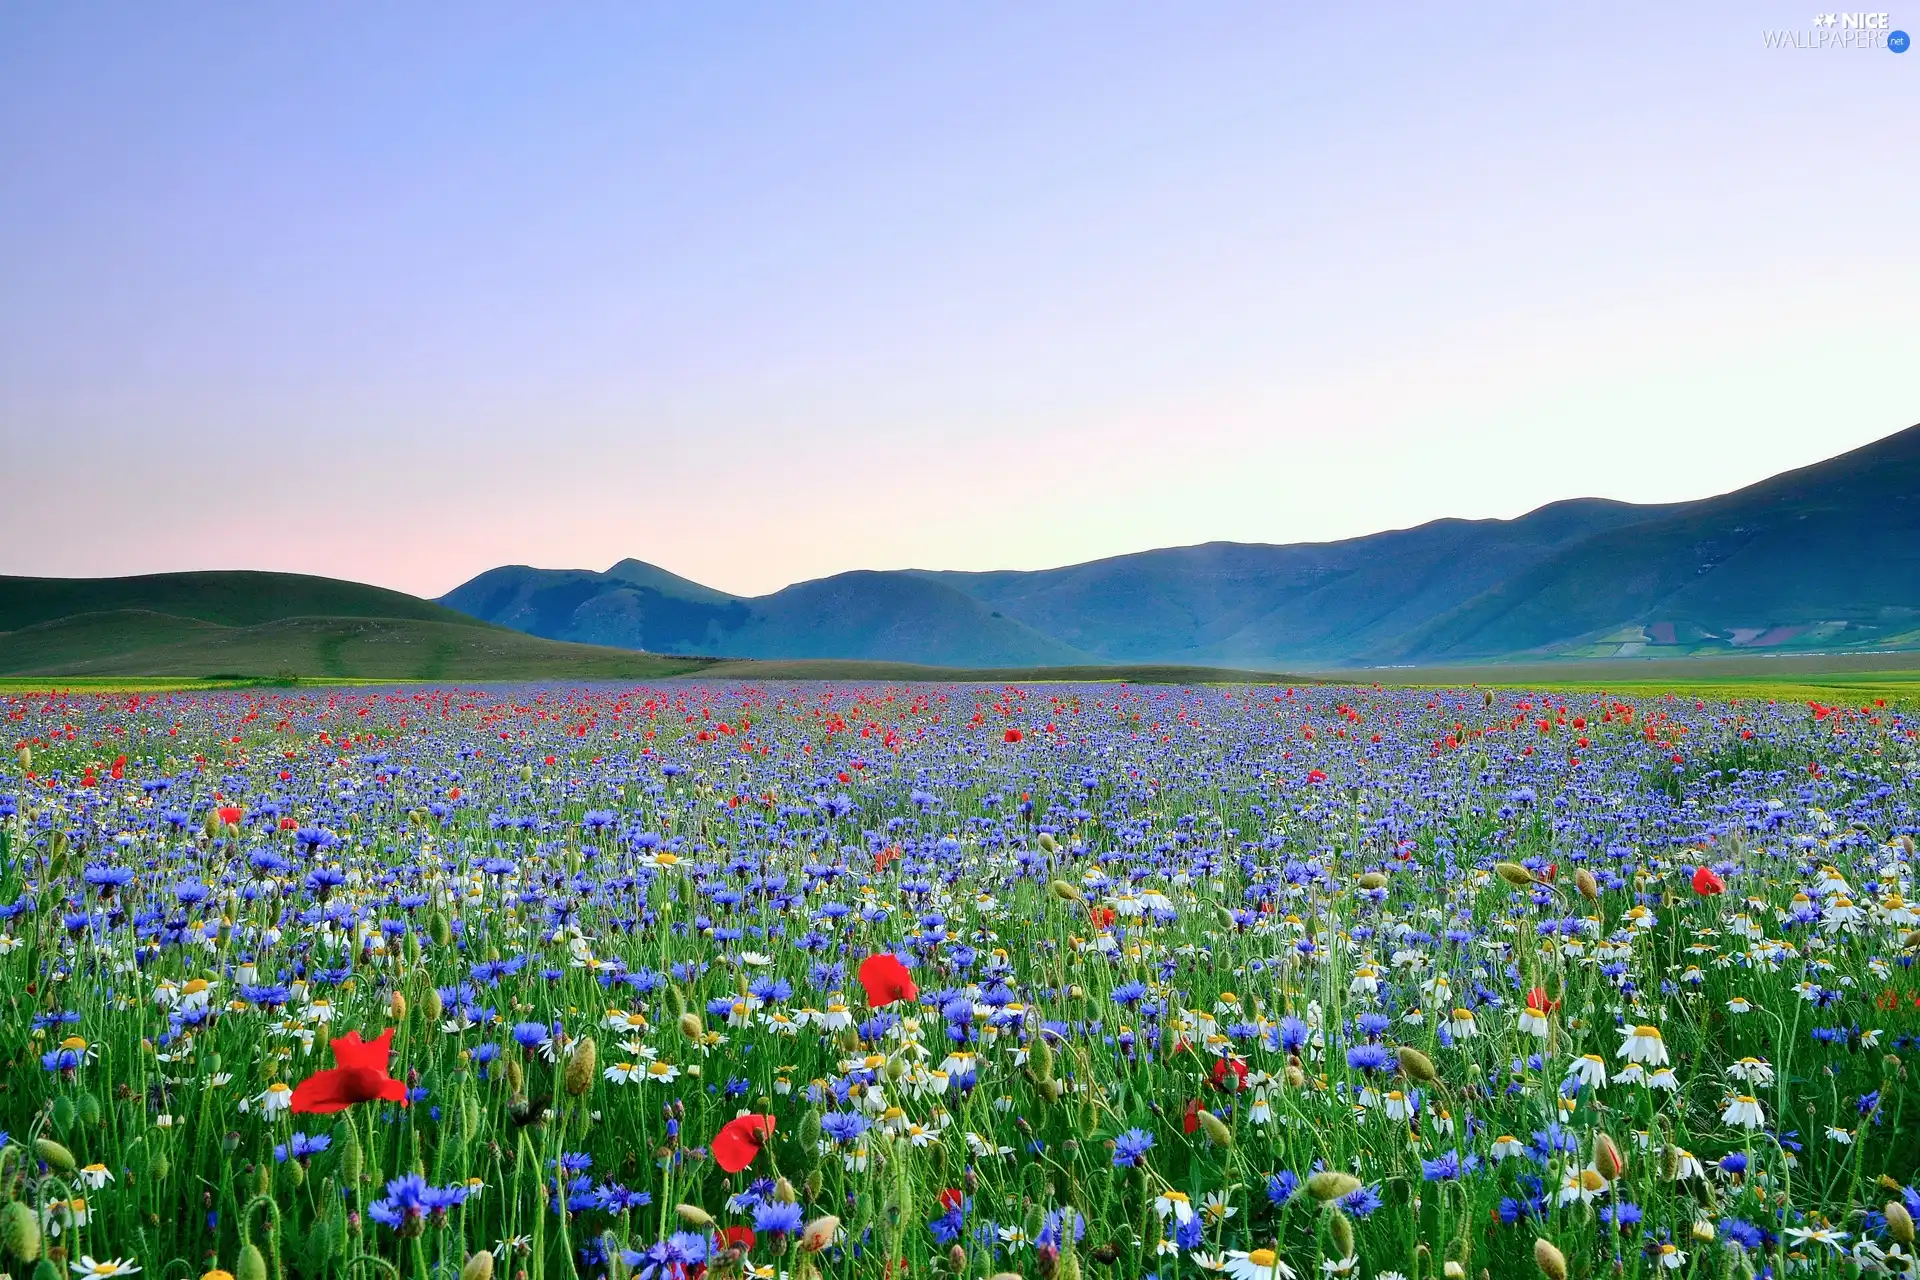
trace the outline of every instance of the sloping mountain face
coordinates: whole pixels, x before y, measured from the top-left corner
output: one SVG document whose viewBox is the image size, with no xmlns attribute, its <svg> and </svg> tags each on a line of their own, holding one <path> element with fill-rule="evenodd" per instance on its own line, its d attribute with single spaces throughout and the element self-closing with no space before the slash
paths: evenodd
<svg viewBox="0 0 1920 1280">
<path fill-rule="evenodd" d="M 1471 661 L 1516 655 L 1590 657 L 1920 646 L 1920 426 L 1847 454 L 1717 498 L 1656 507 L 1585 498 L 1551 504 L 1513 520 L 1449 520 L 1332 543 L 1281 545 L 1221 543 L 1156 550 L 1044 571 L 846 573 L 751 599 L 726 595 L 633 559 L 602 572 L 511 567 L 487 571 L 441 601 L 478 618 L 546 637 L 678 653 L 765 658 L 854 658 L 981 667 L 1087 662 L 1333 667 Z"/>
<path fill-rule="evenodd" d="M 506 567 L 486 572 L 442 598 L 443 604 L 481 619 L 548 638 L 681 654 L 737 657 L 867 659 L 961 666 L 1023 666 L 1086 662 L 1090 656 L 1007 617 L 952 586 L 913 573 L 857 571 L 792 586 L 765 597 L 732 597 L 637 561 L 627 560 L 604 572 Z"/>
<path fill-rule="evenodd" d="M 1422 660 L 1479 658 L 1517 653 L 1666 646 L 1725 649 L 1915 647 L 1920 641 L 1920 426 L 1849 453 L 1568 545 L 1459 607 L 1411 630 L 1390 651 Z"/>
<path fill-rule="evenodd" d="M 1441 520 L 1413 528 L 1332 543 L 1274 546 L 1225 543 L 1151 551 L 1059 569 L 1026 573 L 940 574 L 940 578 L 1037 629 L 1111 661 L 1253 662 L 1272 661 L 1341 663 L 1363 655 L 1585 537 L 1655 515 L 1665 509 L 1589 499 L 1556 503 L 1514 520 Z"/>
</svg>

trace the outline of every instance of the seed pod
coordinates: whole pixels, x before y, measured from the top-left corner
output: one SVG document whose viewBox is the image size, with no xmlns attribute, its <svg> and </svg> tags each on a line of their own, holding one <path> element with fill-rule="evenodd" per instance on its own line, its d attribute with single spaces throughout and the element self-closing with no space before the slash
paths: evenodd
<svg viewBox="0 0 1920 1280">
<path fill-rule="evenodd" d="M 564 1074 L 564 1087 L 569 1095 L 577 1097 L 589 1091 L 594 1083 L 597 1064 L 597 1047 L 595 1039 L 590 1036 L 579 1040 L 568 1057 Z"/>
<path fill-rule="evenodd" d="M 1902 1202 L 1890 1200 L 1884 1207 L 1884 1215 L 1886 1219 L 1889 1234 L 1901 1245 L 1911 1246 L 1915 1243 L 1916 1233 L 1914 1220 Z"/>
<path fill-rule="evenodd" d="M 9 1201 L 0 1212 L 0 1247 L 4 1247 L 5 1252 L 23 1263 L 32 1263 L 39 1258 L 42 1245 L 42 1235 L 38 1217 L 27 1205 L 19 1201 Z"/>
<path fill-rule="evenodd" d="M 688 1203 L 680 1203 L 675 1206 L 675 1213 L 683 1221 L 696 1228 L 706 1229 L 715 1225 L 715 1221 L 711 1215 L 700 1206 Z"/>
<path fill-rule="evenodd" d="M 1516 888 L 1523 888 L 1533 886 L 1534 876 L 1526 867 L 1514 862 L 1503 861 L 1496 864 L 1494 870 L 1499 877 Z"/>
<path fill-rule="evenodd" d="M 1043 1032 L 1034 1039 L 1031 1046 L 1029 1061 L 1034 1077 L 1043 1083 L 1052 1080 L 1054 1071 L 1054 1056 L 1046 1034 Z"/>
<path fill-rule="evenodd" d="M 1388 882 L 1387 876 L 1379 871 L 1369 871 L 1359 876 L 1357 882 L 1361 889 L 1370 891 L 1385 888 Z"/>
<path fill-rule="evenodd" d="M 1566 1259 L 1560 1250 L 1551 1242 L 1543 1238 L 1537 1238 L 1534 1247 L 1534 1257 L 1537 1267 L 1547 1280 L 1566 1280 L 1568 1272 Z"/>
<path fill-rule="evenodd" d="M 1626 1166 L 1624 1154 L 1608 1133 L 1601 1132 L 1596 1137 L 1594 1147 L 1594 1166 L 1599 1173 L 1610 1181 L 1615 1181 L 1624 1173 Z"/>
<path fill-rule="evenodd" d="M 1430 1083 L 1438 1079 L 1437 1068 L 1429 1056 L 1414 1047 L 1402 1045 L 1397 1049 L 1397 1058 L 1402 1071 L 1410 1077 L 1423 1083 Z"/>
<path fill-rule="evenodd" d="M 698 1014 L 689 1011 L 681 1014 L 678 1020 L 678 1027 L 684 1037 L 691 1041 L 698 1042 L 704 1037 L 705 1029 L 703 1021 Z"/>
<path fill-rule="evenodd" d="M 1582 897 L 1591 902 L 1597 902 L 1600 897 L 1600 890 L 1596 879 L 1591 872 L 1584 868 L 1578 868 L 1575 874 L 1575 883 Z"/>
<path fill-rule="evenodd" d="M 1351 1221 L 1341 1209 L 1335 1207 L 1328 1210 L 1328 1221 L 1329 1233 L 1339 1258 L 1351 1257 L 1354 1253 L 1354 1235 Z"/>
<path fill-rule="evenodd" d="M 807 1223 L 803 1230 L 800 1242 L 801 1248 L 805 1253 L 817 1253 L 829 1246 L 833 1241 L 841 1225 L 839 1217 L 832 1215 L 823 1215 Z"/>
<path fill-rule="evenodd" d="M 471 1254 L 462 1267 L 459 1280 L 492 1280 L 495 1262 L 493 1254 L 485 1249 Z"/>
<path fill-rule="evenodd" d="M 1233 1132 L 1220 1118 L 1209 1111 L 1201 1110 L 1198 1114 L 1199 1127 L 1213 1143 L 1222 1147 L 1229 1147 L 1233 1145 Z"/>
<path fill-rule="evenodd" d="M 77 1165 L 74 1155 L 66 1146 L 50 1139 L 41 1138 L 35 1140 L 33 1145 L 36 1153 L 48 1166 L 57 1172 L 69 1175 L 75 1172 Z"/>
<path fill-rule="evenodd" d="M 1058 899 L 1077 902 L 1084 900 L 1084 894 L 1080 887 L 1062 879 L 1056 879 L 1049 884 L 1049 891 Z"/>
<path fill-rule="evenodd" d="M 1362 1184 L 1358 1178 L 1346 1172 L 1335 1170 L 1323 1170 L 1313 1174 L 1307 1179 L 1306 1188 L 1310 1196 L 1324 1204 L 1341 1198 L 1360 1188 Z"/>
<path fill-rule="evenodd" d="M 267 1280 L 268 1274 L 266 1259 L 258 1246 L 249 1241 L 241 1250 L 234 1272 L 236 1280 Z"/>
</svg>

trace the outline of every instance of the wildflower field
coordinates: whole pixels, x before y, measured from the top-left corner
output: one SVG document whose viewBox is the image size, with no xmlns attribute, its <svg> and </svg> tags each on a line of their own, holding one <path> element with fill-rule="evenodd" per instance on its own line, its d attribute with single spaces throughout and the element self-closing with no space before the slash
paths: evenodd
<svg viewBox="0 0 1920 1280">
<path fill-rule="evenodd" d="M 0 695 L 15 749 L 0 764 L 0 1245 L 9 1275 L 231 1280 L 970 1276 L 1151 1277 L 1825 1276 L 1911 1271 L 1919 1148 L 1908 1068 L 1920 1015 L 1914 875 L 1916 737 L 1888 705 L 1321 687 L 682 685 L 654 687 L 171 691 Z"/>
</svg>

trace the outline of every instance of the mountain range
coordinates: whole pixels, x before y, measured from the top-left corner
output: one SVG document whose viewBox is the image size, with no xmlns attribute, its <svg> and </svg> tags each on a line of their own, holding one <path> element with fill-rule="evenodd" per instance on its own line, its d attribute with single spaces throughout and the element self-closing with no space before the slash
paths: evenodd
<svg viewBox="0 0 1920 1280">
<path fill-rule="evenodd" d="M 1920 649 L 1920 425 L 1839 456 L 1717 497 L 1657 506 L 1588 498 L 1555 502 L 1511 520 L 1447 520 L 1335 542 L 1272 545 L 1220 542 L 1147 551 L 1040 571 L 851 571 L 748 598 L 717 591 L 636 559 L 602 571 L 506 566 L 485 571 L 438 601 L 469 617 L 548 639 L 674 654 L 766 659 L 856 659 L 984 668 L 1123 663 L 1172 663 L 1264 669 L 1454 664 L 1498 660 Z"/>
</svg>

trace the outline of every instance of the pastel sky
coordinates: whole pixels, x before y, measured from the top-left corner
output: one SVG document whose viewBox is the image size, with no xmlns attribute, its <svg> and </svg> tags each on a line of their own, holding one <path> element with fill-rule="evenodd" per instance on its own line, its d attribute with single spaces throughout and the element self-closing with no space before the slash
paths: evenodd
<svg viewBox="0 0 1920 1280">
<path fill-rule="evenodd" d="M 1767 49 L 1762 30 L 1812 28 L 1800 0 L 1656 5 L 858 4 L 10 4 L 0 21 L 0 573 L 96 575 L 216 567 L 299 569 L 436 594 L 497 563 L 600 567 L 631 555 L 740 593 L 857 567 L 1041 567 L 1173 543 L 1333 539 L 1445 516 L 1508 516 L 1574 494 L 1665 501 L 1726 490 L 1920 422 L 1920 52 Z"/>
</svg>

